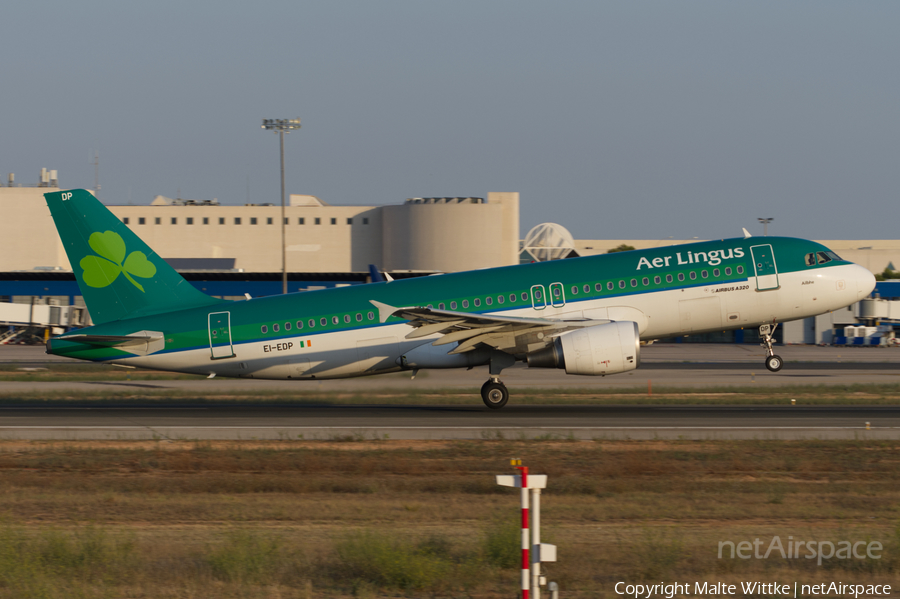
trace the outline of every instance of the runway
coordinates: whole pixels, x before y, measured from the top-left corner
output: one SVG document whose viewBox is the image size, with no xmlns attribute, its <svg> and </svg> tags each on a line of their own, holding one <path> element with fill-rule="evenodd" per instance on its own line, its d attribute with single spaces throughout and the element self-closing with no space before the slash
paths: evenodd
<svg viewBox="0 0 900 599">
<path fill-rule="evenodd" d="M 0 407 L 0 439 L 89 439 L 230 440 L 291 439 L 320 440 L 451 439 L 734 439 L 900 439 L 900 407 L 868 407 L 624 406 L 510 406 L 496 413 L 479 406 L 328 406 L 221 405 L 183 406 L 140 406 L 118 405 L 110 407 Z"/>
<path fill-rule="evenodd" d="M 0 439 L 158 439 L 163 440 L 266 439 L 514 439 L 539 438 L 581 439 L 900 439 L 900 406 L 859 407 L 823 406 L 655 406 L 515 405 L 516 390 L 550 388 L 558 389 L 646 387 L 649 381 L 661 387 L 755 386 L 761 390 L 787 385 L 900 382 L 900 350 L 869 348 L 821 348 L 801 346 L 778 348 L 787 363 L 780 373 L 769 373 L 761 364 L 764 353 L 757 347 L 676 344 L 644 348 L 642 367 L 635 372 L 598 379 L 568 376 L 562 371 L 517 367 L 503 372 L 512 394 L 508 407 L 496 412 L 485 409 L 475 394 L 471 405 L 433 405 L 280 405 L 257 400 L 253 405 L 181 403 L 138 405 L 125 399 L 106 405 L 27 407 L 0 403 Z M 203 379 L 190 380 L 0 383 L 0 396 L 13 397 L 20 394 L 104 389 L 136 392 L 177 390 L 205 395 L 218 392 L 257 394 L 264 392 L 316 390 L 375 394 L 380 390 L 477 389 L 486 378 L 482 368 L 471 371 L 433 371 L 412 381 L 407 374 L 316 382 Z M 41 355 L 33 348 L 1 348 L 0 364 L 40 364 Z"/>
</svg>

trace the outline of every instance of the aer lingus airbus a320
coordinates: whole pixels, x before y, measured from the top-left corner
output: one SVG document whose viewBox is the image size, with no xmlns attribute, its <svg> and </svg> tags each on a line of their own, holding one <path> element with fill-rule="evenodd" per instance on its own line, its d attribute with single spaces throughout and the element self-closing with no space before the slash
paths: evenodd
<svg viewBox="0 0 900 599">
<path fill-rule="evenodd" d="M 819 243 L 802 239 L 774 237 L 730 239 L 266 297 L 241 301 L 227 301 L 207 296 L 187 282 L 86 190 L 73 190 L 44 194 L 95 326 L 49 339 L 48 353 L 92 361 L 212 376 L 305 380 L 364 376 L 407 370 L 488 366 L 490 377 L 482 388 L 482 399 L 489 408 L 502 408 L 510 396 L 498 375 L 519 360 L 534 368 L 564 368 L 568 374 L 601 376 L 631 371 L 640 365 L 640 341 L 711 331 L 758 327 L 771 372 L 784 364 L 772 349 L 772 334 L 777 324 L 842 308 L 870 295 L 876 281 L 867 269 L 846 261 Z"/>
</svg>

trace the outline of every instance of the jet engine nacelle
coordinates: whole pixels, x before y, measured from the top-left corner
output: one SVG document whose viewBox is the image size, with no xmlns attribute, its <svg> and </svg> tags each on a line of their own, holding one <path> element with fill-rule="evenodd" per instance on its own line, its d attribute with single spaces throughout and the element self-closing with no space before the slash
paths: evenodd
<svg viewBox="0 0 900 599">
<path fill-rule="evenodd" d="M 551 345 L 527 355 L 528 367 L 551 368 L 565 368 L 567 374 L 588 375 L 609 375 L 633 370 L 640 365 L 640 344 L 638 324 L 631 321 L 617 321 L 576 330 L 557 337 Z"/>
</svg>

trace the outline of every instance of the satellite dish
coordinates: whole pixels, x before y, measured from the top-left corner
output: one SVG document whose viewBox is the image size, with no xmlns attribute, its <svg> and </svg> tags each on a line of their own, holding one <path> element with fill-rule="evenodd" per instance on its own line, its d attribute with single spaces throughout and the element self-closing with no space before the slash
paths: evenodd
<svg viewBox="0 0 900 599">
<path fill-rule="evenodd" d="M 526 236 L 523 245 L 523 250 L 527 251 L 536 261 L 545 261 L 561 259 L 566 257 L 575 249 L 574 240 L 570 232 L 562 226 L 555 223 L 543 223 L 532 228 Z"/>
</svg>

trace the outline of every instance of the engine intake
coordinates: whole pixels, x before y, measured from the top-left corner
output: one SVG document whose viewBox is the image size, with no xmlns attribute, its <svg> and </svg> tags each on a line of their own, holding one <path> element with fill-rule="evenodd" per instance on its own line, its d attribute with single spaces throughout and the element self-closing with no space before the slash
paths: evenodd
<svg viewBox="0 0 900 599">
<path fill-rule="evenodd" d="M 617 321 L 576 330 L 557 337 L 549 346 L 527 355 L 528 367 L 543 368 L 564 368 L 568 374 L 597 376 L 625 372 L 636 369 L 640 363 L 640 344 L 638 324 L 631 321 Z"/>
</svg>

